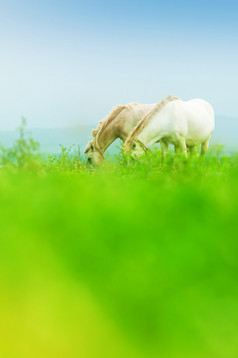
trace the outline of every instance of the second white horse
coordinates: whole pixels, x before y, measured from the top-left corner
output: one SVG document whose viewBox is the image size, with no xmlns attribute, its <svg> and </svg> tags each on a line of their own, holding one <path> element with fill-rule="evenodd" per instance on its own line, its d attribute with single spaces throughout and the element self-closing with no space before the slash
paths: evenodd
<svg viewBox="0 0 238 358">
<path fill-rule="evenodd" d="M 169 143 L 174 144 L 176 152 L 187 154 L 187 148 L 192 152 L 197 150 L 198 146 L 201 145 L 201 155 L 205 154 L 208 148 L 209 141 L 213 132 L 215 124 L 214 121 L 214 111 L 212 106 L 206 101 L 202 99 L 193 99 L 185 102 L 177 97 L 169 96 L 167 98 L 158 103 L 137 125 L 132 131 L 125 142 L 124 149 L 126 151 L 130 151 L 136 156 L 140 155 L 145 152 L 146 148 L 159 141 L 160 141 L 163 151 L 163 153 L 166 153 Z"/>
</svg>

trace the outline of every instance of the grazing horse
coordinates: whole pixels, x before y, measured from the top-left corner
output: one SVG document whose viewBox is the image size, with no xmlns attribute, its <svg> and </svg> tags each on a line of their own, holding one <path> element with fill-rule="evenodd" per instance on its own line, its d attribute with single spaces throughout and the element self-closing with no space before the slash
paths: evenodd
<svg viewBox="0 0 238 358">
<path fill-rule="evenodd" d="M 155 104 L 140 104 L 135 102 L 124 105 L 118 105 L 110 112 L 108 116 L 103 119 L 99 124 L 98 129 L 93 129 L 92 136 L 95 138 L 89 142 L 86 147 L 85 152 L 87 155 L 87 163 L 90 165 L 97 165 L 101 164 L 104 158 L 104 153 L 107 148 L 118 138 L 119 138 L 125 141 L 127 137 L 132 130 L 143 117 L 154 108 Z"/>
<path fill-rule="evenodd" d="M 174 144 L 176 153 L 183 153 L 187 156 L 187 148 L 192 152 L 196 152 L 199 145 L 201 145 L 201 154 L 204 155 L 208 148 L 209 141 L 214 129 L 214 112 L 213 107 L 209 103 L 202 99 L 193 99 L 188 101 L 184 101 L 177 97 L 169 96 L 160 102 L 141 120 L 138 123 L 129 135 L 124 144 L 124 151 L 130 151 L 133 156 L 139 156 L 146 151 L 147 147 L 149 147 L 154 143 L 160 141 L 163 155 L 164 156 L 168 148 L 168 144 Z"/>
</svg>

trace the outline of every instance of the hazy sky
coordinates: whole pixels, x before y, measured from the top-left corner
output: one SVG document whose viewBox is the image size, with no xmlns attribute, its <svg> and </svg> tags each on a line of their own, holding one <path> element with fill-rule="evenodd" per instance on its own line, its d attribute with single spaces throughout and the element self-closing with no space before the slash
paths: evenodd
<svg viewBox="0 0 238 358">
<path fill-rule="evenodd" d="M 238 6 L 236 1 L 227 0 L 173 1 L 114 1 L 34 0 L 0 0 L 0 130 L 14 128 L 19 125 L 21 116 L 26 116 L 30 127 L 47 127 L 70 126 L 85 123 L 95 123 L 107 114 L 114 105 L 134 101 L 149 103 L 156 102 L 170 93 L 185 99 L 200 97 L 207 99 L 214 105 L 216 113 L 238 117 Z"/>
</svg>

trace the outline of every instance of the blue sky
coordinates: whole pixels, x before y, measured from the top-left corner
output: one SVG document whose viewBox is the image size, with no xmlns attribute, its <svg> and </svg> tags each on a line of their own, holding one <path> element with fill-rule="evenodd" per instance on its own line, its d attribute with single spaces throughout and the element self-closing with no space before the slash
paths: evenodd
<svg viewBox="0 0 238 358">
<path fill-rule="evenodd" d="M 16 128 L 22 115 L 26 117 L 31 127 L 48 127 L 71 126 L 81 124 L 93 124 L 106 115 L 115 104 L 133 101 L 148 103 L 156 102 L 170 93 L 185 99 L 200 97 L 205 98 L 213 104 L 217 114 L 238 117 L 237 95 L 238 69 L 238 6 L 235 1 L 131 1 L 112 2 L 108 1 L 57 1 L 9 0 L 4 2 L 0 0 L 0 43 L 1 47 L 0 66 L 0 130 Z"/>
</svg>

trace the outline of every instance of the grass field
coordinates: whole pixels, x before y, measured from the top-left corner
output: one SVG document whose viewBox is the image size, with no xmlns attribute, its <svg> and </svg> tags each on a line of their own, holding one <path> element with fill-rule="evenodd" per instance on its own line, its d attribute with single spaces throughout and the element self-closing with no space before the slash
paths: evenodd
<svg viewBox="0 0 238 358">
<path fill-rule="evenodd" d="M 138 162 L 127 162 L 121 155 L 113 162 L 107 161 L 101 168 L 91 171 L 86 169 L 79 156 L 70 154 L 65 150 L 60 158 L 52 157 L 43 164 L 35 153 L 37 147 L 33 141 L 25 140 L 23 134 L 11 152 L 2 150 L 1 159 L 3 165 L 0 171 L 0 276 L 0 356 L 6 358 L 15 357 L 76 358 L 158 358 L 234 358 L 238 356 L 238 266 L 237 262 L 238 156 L 225 156 L 215 150 L 209 152 L 205 158 L 180 159 L 171 154 L 162 165 L 159 150 L 150 153 Z"/>
</svg>

